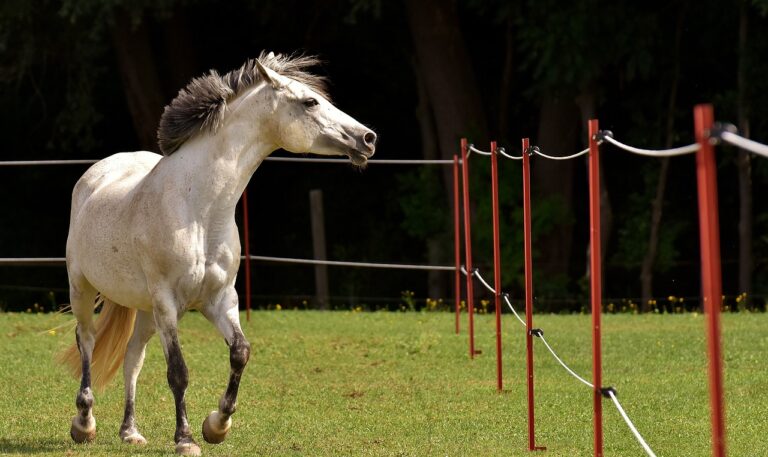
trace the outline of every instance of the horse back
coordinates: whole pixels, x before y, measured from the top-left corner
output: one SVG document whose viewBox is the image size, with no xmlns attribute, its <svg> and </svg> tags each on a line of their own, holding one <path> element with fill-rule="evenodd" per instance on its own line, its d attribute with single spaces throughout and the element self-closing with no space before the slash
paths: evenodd
<svg viewBox="0 0 768 457">
<path fill-rule="evenodd" d="M 96 192 L 104 188 L 118 186 L 124 189 L 135 187 L 154 167 L 162 156 L 151 152 L 143 151 L 118 153 L 101 160 L 90 167 L 80 178 L 73 189 L 71 218 L 75 218 L 85 202 Z"/>
</svg>

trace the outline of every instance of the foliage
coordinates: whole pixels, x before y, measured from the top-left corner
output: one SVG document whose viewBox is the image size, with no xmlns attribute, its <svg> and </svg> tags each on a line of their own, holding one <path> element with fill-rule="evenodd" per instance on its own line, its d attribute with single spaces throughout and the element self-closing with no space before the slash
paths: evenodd
<svg viewBox="0 0 768 457">
<path fill-rule="evenodd" d="M 657 23 L 655 9 L 646 10 L 638 4 L 625 4 L 596 0 L 586 0 L 564 3 L 553 0 L 531 0 L 524 3 L 524 13 L 518 16 L 516 22 L 524 68 L 531 72 L 534 83 L 534 90 L 565 95 L 578 95 L 588 86 L 600 80 L 607 74 L 619 71 L 629 81 L 639 77 L 647 77 L 651 71 L 653 59 L 650 43 L 655 39 Z"/>
<path fill-rule="evenodd" d="M 651 203 L 655 196 L 658 177 L 658 161 L 652 161 L 643 165 L 642 177 L 644 181 L 642 186 L 630 193 L 625 207 L 617 209 L 617 218 L 620 222 L 617 232 L 618 240 L 618 245 L 612 259 L 613 263 L 625 266 L 638 268 L 646 254 L 651 222 Z M 667 271 L 679 257 L 680 253 L 677 247 L 679 238 L 691 224 L 676 217 L 667 204 L 663 210 L 663 220 L 659 230 L 659 240 L 654 267 L 656 271 L 663 272 Z"/>
<path fill-rule="evenodd" d="M 415 170 L 398 174 L 397 181 L 398 192 L 402 196 L 399 201 L 403 214 L 402 228 L 411 236 L 424 240 L 437 236 L 447 239 L 452 225 L 447 222 L 452 220 L 452 214 L 446 201 L 446 193 L 443 188 L 439 169 L 435 167 L 421 167 Z"/>
<path fill-rule="evenodd" d="M 83 150 L 90 151 L 99 145 L 93 129 L 102 117 L 95 105 L 96 80 L 103 74 L 102 68 L 93 62 L 106 50 L 101 38 L 101 26 L 96 27 L 99 32 L 72 26 L 62 15 L 55 12 L 56 2 L 40 0 L 27 2 L 4 2 L 0 9 L 0 48 L 2 52 L 0 83 L 0 93 L 7 97 L 8 92 L 22 91 L 33 96 L 27 99 L 10 98 L 17 105 L 10 109 L 25 113 L 37 128 L 48 130 L 44 134 L 28 137 L 31 143 L 41 142 L 40 147 L 57 148 L 67 151 Z M 28 150 L 32 145 L 26 144 L 18 148 Z"/>
<path fill-rule="evenodd" d="M 757 8 L 761 15 L 766 16 L 768 16 L 768 0 L 751 0 L 752 5 L 753 5 Z"/>
<path fill-rule="evenodd" d="M 409 29 L 402 3 L 377 0 L 246 0 L 222 3 L 205 0 L 6 0 L 0 4 L 0 115 L 7 159 L 102 157 L 136 145 L 111 35 L 116 13 L 128 13 L 134 26 L 146 25 L 167 100 L 180 84 L 169 73 L 167 26 L 178 18 L 189 25 L 190 39 L 183 43 L 191 71 L 231 68 L 261 49 L 320 53 L 326 60 L 336 103 L 380 132 L 379 158 L 421 158 L 416 147 L 420 138 L 413 113 L 417 100 Z M 635 146 L 662 146 L 673 71 L 679 60 L 680 83 L 674 110 L 674 144 L 685 144 L 692 138 L 690 107 L 704 100 L 715 101 L 718 120 L 736 121 L 739 7 L 748 5 L 749 34 L 745 58 L 751 137 L 768 143 L 768 36 L 766 0 L 641 2 L 461 0 L 457 5 L 466 42 L 480 81 L 489 120 L 496 115 L 504 56 L 511 57 L 509 125 L 492 135 L 503 140 L 543 130 L 536 115 L 540 97 L 552 95 L 572 101 L 582 93 L 593 93 L 600 124 Z M 423 261 L 423 240 L 439 238 L 449 259 L 452 236 L 450 197 L 437 167 L 405 173 L 396 168 L 381 172 L 372 166 L 358 178 L 346 170 L 265 168 L 250 184 L 257 192 L 252 240 L 260 240 L 255 250 L 306 257 L 311 248 L 302 231 L 309 223 L 301 205 L 310 186 L 335 190 L 327 215 L 330 257 L 352 260 Z M 2 205 L 7 216 L 0 223 L 0 256 L 63 256 L 68 195 L 81 169 L 41 168 L 19 172 L 4 169 Z M 606 290 L 617 296 L 635 295 L 637 267 L 647 244 L 649 202 L 655 187 L 655 168 L 610 152 L 603 156 L 616 232 L 609 234 Z M 658 292 L 691 296 L 699 293 L 697 260 L 693 167 L 681 157 L 671 169 L 656 272 L 660 283 L 674 279 L 682 290 Z M 533 210 L 534 255 L 543 234 L 569 230 L 565 235 L 580 239 L 569 260 L 571 277 L 535 277 L 536 296 L 564 299 L 551 310 L 578 309 L 577 279 L 583 284 L 586 224 L 583 167 L 576 169 L 573 202 L 536 198 Z M 518 297 L 522 291 L 522 242 L 519 167 L 502 160 L 500 214 L 504 287 Z M 332 293 L 337 296 L 371 295 L 395 302 L 403 288 L 425 297 L 425 274 L 334 270 L 331 274 Z M 492 250 L 490 191 L 487 161 L 472 159 L 473 230 L 476 264 L 491 274 Z M 755 199 L 755 294 L 768 293 L 768 243 L 766 239 L 768 203 L 759 194 L 768 181 L 768 160 L 753 160 Z M 736 210 L 735 172 L 730 162 L 734 149 L 718 148 L 724 259 L 736 258 Z M 308 297 L 314 286 L 307 269 L 265 266 L 258 270 L 258 294 Z M 41 301 L 40 295 L 56 288 L 58 302 L 65 302 L 67 283 L 63 270 L 47 269 L 4 271 L 7 285 L 39 287 L 26 295 L 22 309 Z M 680 59 L 675 58 L 673 46 L 678 18 L 682 18 Z M 724 293 L 735 295 L 733 274 L 726 268 Z M 17 303 L 22 292 L 3 290 L 4 303 Z"/>
</svg>

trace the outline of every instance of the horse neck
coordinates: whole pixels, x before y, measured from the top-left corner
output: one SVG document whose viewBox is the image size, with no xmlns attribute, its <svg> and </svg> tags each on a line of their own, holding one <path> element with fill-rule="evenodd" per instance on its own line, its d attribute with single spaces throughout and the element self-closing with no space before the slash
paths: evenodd
<svg viewBox="0 0 768 457">
<path fill-rule="evenodd" d="M 192 211 L 210 224 L 225 223 L 233 220 L 237 202 L 244 191 L 251 177 L 262 161 L 276 148 L 269 143 L 259 140 L 261 133 L 252 126 L 241 128 L 237 126 L 224 126 L 219 133 L 212 135 L 202 135 L 188 142 L 173 154 L 163 158 L 163 178 L 166 187 L 170 185 L 180 189 Z M 243 135 L 248 131 L 251 135 Z"/>
</svg>

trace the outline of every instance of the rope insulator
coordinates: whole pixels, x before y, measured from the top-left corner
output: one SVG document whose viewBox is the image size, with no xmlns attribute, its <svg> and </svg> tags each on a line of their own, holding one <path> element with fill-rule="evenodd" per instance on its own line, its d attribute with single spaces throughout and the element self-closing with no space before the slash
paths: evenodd
<svg viewBox="0 0 768 457">
<path fill-rule="evenodd" d="M 604 387 L 600 388 L 600 391 L 603 397 L 608 398 L 610 399 L 612 394 L 614 397 L 618 397 L 617 392 L 614 387 L 608 386 L 610 387 Z"/>
</svg>

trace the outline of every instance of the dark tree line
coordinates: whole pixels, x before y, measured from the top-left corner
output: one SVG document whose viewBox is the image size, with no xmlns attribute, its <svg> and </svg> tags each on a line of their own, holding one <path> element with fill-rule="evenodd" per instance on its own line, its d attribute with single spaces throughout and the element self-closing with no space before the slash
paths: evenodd
<svg viewBox="0 0 768 457">
<path fill-rule="evenodd" d="M 662 148 L 693 142 L 691 109 L 695 103 L 714 102 L 718 119 L 733 121 L 745 136 L 768 142 L 768 27 L 766 0 L 636 2 L 525 0 L 428 0 L 392 2 L 377 0 L 244 1 L 176 0 L 125 2 L 118 0 L 10 0 L 0 5 L 0 117 L 5 141 L 3 159 L 98 158 L 121 150 L 158 150 L 154 133 L 163 107 L 189 79 L 213 67 L 225 72 L 262 51 L 317 53 L 328 63 L 317 70 L 330 78 L 335 103 L 380 133 L 379 158 L 451 158 L 457 151 L 462 135 L 483 147 L 490 138 L 515 151 L 523 135 L 551 155 L 566 155 L 586 147 L 586 120 L 597 117 L 622 140 L 641 147 Z M 251 181 L 254 253 L 302 257 L 311 255 L 307 195 L 311 188 L 325 188 L 328 253 L 331 258 L 446 264 L 452 260 L 450 169 L 370 168 L 362 174 L 319 166 L 286 167 L 266 164 Z M 654 297 L 699 295 L 695 181 L 692 158 L 652 160 L 604 148 L 601 199 L 606 296 L 631 298 L 646 310 Z M 588 240 L 585 161 L 533 161 L 536 294 L 543 309 L 577 309 L 586 294 Z M 768 287 L 768 203 L 762 198 L 768 182 L 768 161 L 725 146 L 718 154 L 725 288 L 727 295 L 748 294 L 740 303 L 762 307 Z M 67 229 L 69 193 L 82 168 L 0 169 L 2 220 L 0 227 L 0 257 L 61 256 Z M 338 303 L 367 304 L 396 301 L 402 290 L 413 289 L 418 297 L 450 297 L 449 275 L 332 269 L 331 290 Z M 505 162 L 502 169 L 502 234 L 505 287 L 518 296 L 522 287 L 521 180 L 518 166 Z M 60 268 L 0 268 L 0 301 L 6 306 L 27 306 L 33 301 L 66 301 L 66 279 Z M 300 302 L 313 291 L 312 271 L 303 267 L 257 265 L 253 276 L 257 303 Z M 472 162 L 476 263 L 487 268 L 491 258 L 489 164 Z"/>
</svg>

